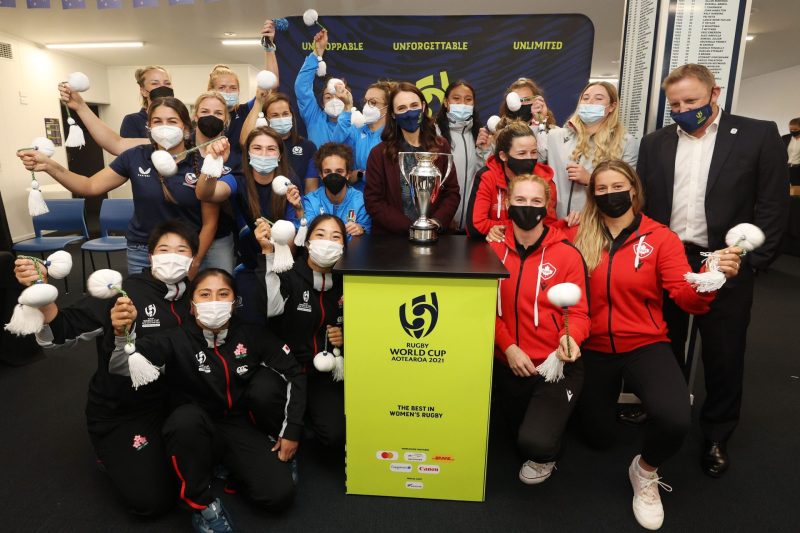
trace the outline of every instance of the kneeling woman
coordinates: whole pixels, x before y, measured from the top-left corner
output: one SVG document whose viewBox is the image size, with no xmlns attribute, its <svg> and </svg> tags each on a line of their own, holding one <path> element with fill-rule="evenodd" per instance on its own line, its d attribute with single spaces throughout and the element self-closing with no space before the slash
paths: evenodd
<svg viewBox="0 0 800 533">
<path fill-rule="evenodd" d="M 166 374 L 176 407 L 164 424 L 163 435 L 168 456 L 181 484 L 180 497 L 194 511 L 193 522 L 197 531 L 231 531 L 229 521 L 219 499 L 212 496 L 211 485 L 214 466 L 220 462 L 231 471 L 243 494 L 260 507 L 275 511 L 288 506 L 294 497 L 294 485 L 288 463 L 297 450 L 305 403 L 305 375 L 287 346 L 269 332 L 240 323 L 231 313 L 236 297 L 234 279 L 221 269 L 206 269 L 195 278 L 191 291 L 193 321 L 165 333 L 136 339 L 136 350 L 155 365 L 166 367 Z M 281 414 L 285 419 L 275 445 L 248 418 L 247 388 L 250 380 L 260 372 L 278 373 L 282 378 L 288 399 Z M 115 347 L 109 367 L 113 372 L 124 375 L 129 372 L 123 331 L 134 322 L 136 313 L 130 311 L 114 316 Z"/>
<path fill-rule="evenodd" d="M 504 241 L 491 243 L 492 248 L 510 272 L 510 278 L 500 282 L 495 335 L 495 356 L 500 364 L 495 365 L 495 389 L 501 407 L 513 428 L 518 429 L 517 444 L 526 460 L 522 466 L 519 475 L 521 481 L 528 484 L 542 483 L 551 475 L 559 452 L 564 428 L 576 404 L 584 378 L 579 346 L 590 332 L 586 292 L 586 271 L 580 254 L 558 229 L 549 227 L 543 223 L 549 203 L 549 185 L 543 178 L 531 175 L 520 175 L 513 178 L 509 184 L 505 205 L 512 223 L 511 231 L 505 232 Z M 570 309 L 569 336 L 566 332 L 562 311 L 547 299 L 547 290 L 557 284 L 568 282 L 577 285 L 582 291 L 581 300 Z M 564 363 L 564 379 L 548 383 L 536 370 L 553 351 Z"/>
<path fill-rule="evenodd" d="M 591 309 L 591 334 L 584 345 L 585 384 L 578 410 L 588 441 L 596 447 L 607 447 L 612 443 L 615 430 L 615 409 L 623 378 L 641 400 L 649 416 L 645 431 L 641 454 L 633 458 L 629 468 L 629 477 L 633 487 L 633 512 L 639 524 L 648 529 L 658 529 L 663 522 L 664 514 L 658 488 L 662 485 L 656 469 L 679 450 L 690 424 L 689 390 L 670 346 L 662 310 L 663 291 L 685 312 L 697 315 L 707 313 L 716 293 L 699 293 L 683 277 L 691 270 L 680 239 L 667 227 L 642 214 L 643 194 L 640 179 L 628 164 L 619 159 L 600 162 L 592 173 L 575 243 L 584 256 L 590 273 Z M 736 275 L 739 263 L 738 248 L 720 251 L 720 268 L 726 276 Z"/>
<path fill-rule="evenodd" d="M 288 344 L 300 364 L 305 366 L 308 378 L 307 422 L 320 442 L 327 446 L 343 446 L 345 429 L 344 412 L 344 389 L 342 381 L 334 381 L 331 374 L 317 371 L 312 362 L 315 355 L 323 350 L 332 351 L 334 347 L 343 349 L 343 291 L 341 275 L 332 272 L 332 267 L 343 255 L 346 232 L 343 222 L 335 216 L 324 214 L 316 217 L 309 226 L 306 247 L 300 249 L 291 270 L 277 275 L 273 269 L 273 248 L 269 241 L 269 226 L 261 223 L 256 230 L 256 237 L 264 252 L 256 276 L 265 286 L 259 291 L 260 307 L 270 319 L 269 324 Z M 256 411 L 256 417 L 260 423 L 268 421 Z M 272 404 L 280 405 L 286 401 L 278 398 Z"/>
</svg>

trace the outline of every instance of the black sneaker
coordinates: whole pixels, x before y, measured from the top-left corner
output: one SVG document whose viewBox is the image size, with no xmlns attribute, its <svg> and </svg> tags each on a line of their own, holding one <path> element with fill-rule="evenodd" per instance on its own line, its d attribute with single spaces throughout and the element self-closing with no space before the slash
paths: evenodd
<svg viewBox="0 0 800 533">
<path fill-rule="evenodd" d="M 232 525 L 222 504 L 219 499 L 215 499 L 209 506 L 202 510 L 192 514 L 192 523 L 196 533 L 233 533 Z"/>
</svg>

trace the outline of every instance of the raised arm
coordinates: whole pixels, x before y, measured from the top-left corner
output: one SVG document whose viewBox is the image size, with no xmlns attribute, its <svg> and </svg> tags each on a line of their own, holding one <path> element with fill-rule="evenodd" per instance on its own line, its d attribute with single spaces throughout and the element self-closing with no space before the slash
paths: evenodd
<svg viewBox="0 0 800 533">
<path fill-rule="evenodd" d="M 273 90 L 277 91 L 278 90 L 280 82 L 278 63 L 276 53 L 276 31 L 275 24 L 273 19 L 266 19 L 261 31 L 262 39 L 266 39 L 268 43 L 272 43 L 272 46 L 264 46 L 265 52 L 265 69 L 273 73 L 276 78 L 276 85 Z"/>
<path fill-rule="evenodd" d="M 70 191 L 80 196 L 89 197 L 99 196 L 122 185 L 127 181 L 127 177 L 120 175 L 108 166 L 90 177 L 83 176 L 70 171 L 49 157 L 35 150 L 23 150 L 16 153 L 27 170 L 46 173 Z"/>
<path fill-rule="evenodd" d="M 82 98 L 79 93 L 72 91 L 67 83 L 60 83 L 59 88 L 61 101 L 65 103 L 69 109 L 77 114 L 92 137 L 101 148 L 116 156 L 128 149 L 136 146 L 151 143 L 148 138 L 123 138 L 95 115 Z"/>
</svg>

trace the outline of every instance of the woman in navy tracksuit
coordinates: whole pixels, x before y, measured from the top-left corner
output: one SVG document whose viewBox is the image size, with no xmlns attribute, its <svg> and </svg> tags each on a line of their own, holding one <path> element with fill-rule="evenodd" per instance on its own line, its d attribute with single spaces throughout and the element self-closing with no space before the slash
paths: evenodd
<svg viewBox="0 0 800 533">
<path fill-rule="evenodd" d="M 177 499 L 174 476 L 168 464 L 161 435 L 161 428 L 168 413 L 165 398 L 165 387 L 158 381 L 134 390 L 128 378 L 111 374 L 109 370 L 113 342 L 110 311 L 114 309 L 133 307 L 137 316 L 135 330 L 141 338 L 184 324 L 189 316 L 186 290 L 188 266 L 198 246 L 197 235 L 191 228 L 178 221 L 170 221 L 157 227 L 151 237 L 149 246 L 153 267 L 124 279 L 122 286 L 129 296 L 115 301 L 87 297 L 70 306 L 59 308 L 54 304 L 42 308 L 46 325 L 36 336 L 38 343 L 46 348 L 69 347 L 79 340 L 98 339 L 98 368 L 90 380 L 86 413 L 88 432 L 99 463 L 106 472 L 124 504 L 132 513 L 143 516 L 157 516 L 170 510 Z M 26 284 L 38 278 L 30 259 L 16 261 L 16 275 L 21 284 Z"/>
<path fill-rule="evenodd" d="M 259 308 L 268 319 L 269 327 L 285 340 L 308 375 L 307 423 L 321 442 L 327 446 L 343 446 L 345 429 L 344 418 L 344 383 L 334 381 L 331 374 L 317 371 L 312 363 L 314 356 L 325 349 L 330 352 L 336 347 L 343 351 L 343 291 L 341 275 L 332 272 L 332 267 L 341 256 L 344 250 L 346 232 L 342 221 L 336 217 L 327 214 L 316 217 L 309 227 L 306 247 L 299 250 L 292 270 L 278 274 L 272 269 L 273 255 L 271 245 L 268 241 L 268 225 L 260 224 L 255 233 L 265 253 L 260 258 L 256 275 L 262 287 L 256 296 Z M 278 405 L 286 401 L 278 397 L 271 400 Z"/>
<path fill-rule="evenodd" d="M 279 510 L 289 505 L 294 498 L 294 485 L 288 463 L 294 456 L 302 429 L 306 378 L 288 346 L 268 331 L 242 323 L 232 316 L 233 303 L 236 298 L 234 279 L 221 269 L 208 269 L 198 274 L 191 287 L 192 313 L 195 320 L 189 320 L 180 328 L 135 340 L 136 350 L 156 366 L 164 366 L 174 409 L 167 419 L 162 430 L 169 460 L 180 482 L 180 497 L 194 511 L 193 521 L 197 530 L 230 531 L 230 522 L 218 498 L 214 497 L 210 488 L 214 467 L 219 461 L 231 471 L 240 491 L 257 506 L 270 510 Z M 277 413 L 283 420 L 274 443 L 251 423 L 248 394 L 250 380 L 259 373 L 278 374 L 287 401 Z M 115 371 L 125 375 L 129 355 L 123 350 L 127 339 L 119 333 L 132 322 L 129 316 L 119 316 L 114 320 L 115 346 L 110 366 Z"/>
</svg>

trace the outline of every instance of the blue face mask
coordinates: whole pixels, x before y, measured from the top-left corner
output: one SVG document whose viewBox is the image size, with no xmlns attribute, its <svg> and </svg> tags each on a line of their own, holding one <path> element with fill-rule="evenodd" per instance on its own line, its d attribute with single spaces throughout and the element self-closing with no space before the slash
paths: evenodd
<svg viewBox="0 0 800 533">
<path fill-rule="evenodd" d="M 228 108 L 233 108 L 238 104 L 239 98 L 239 92 L 231 92 L 229 93 L 225 92 L 220 93 L 223 97 L 225 101 Z"/>
<path fill-rule="evenodd" d="M 422 119 L 422 109 L 413 109 L 400 114 L 395 115 L 395 120 L 400 128 L 410 133 L 417 131 L 420 127 Z"/>
<path fill-rule="evenodd" d="M 675 123 L 688 133 L 692 133 L 704 125 L 710 118 L 713 113 L 710 99 L 709 103 L 699 108 L 682 112 L 670 112 L 670 116 Z"/>
<path fill-rule="evenodd" d="M 269 119 L 269 126 L 282 136 L 288 134 L 291 130 L 293 125 L 292 121 L 292 117 L 280 117 L 276 118 Z"/>
<path fill-rule="evenodd" d="M 249 153 L 250 165 L 256 172 L 263 175 L 267 175 L 274 171 L 278 166 L 279 160 L 277 156 L 262 156 Z"/>
<path fill-rule="evenodd" d="M 471 119 L 473 114 L 473 106 L 464 104 L 450 104 L 449 109 L 447 112 L 447 116 L 449 121 L 454 123 L 459 122 L 465 122 Z"/>
<path fill-rule="evenodd" d="M 578 108 L 578 116 L 583 123 L 589 125 L 594 124 L 602 120 L 605 116 L 606 106 L 599 104 L 589 104 L 581 103 Z"/>
</svg>

